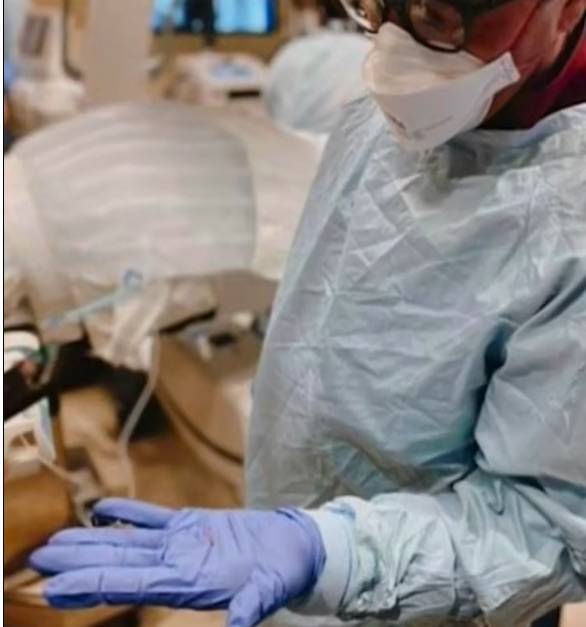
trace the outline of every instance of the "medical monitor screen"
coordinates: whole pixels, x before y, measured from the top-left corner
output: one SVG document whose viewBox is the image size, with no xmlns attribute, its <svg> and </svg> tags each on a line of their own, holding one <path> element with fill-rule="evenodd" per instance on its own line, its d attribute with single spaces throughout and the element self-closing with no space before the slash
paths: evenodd
<svg viewBox="0 0 586 627">
<path fill-rule="evenodd" d="M 214 34 L 221 36 L 232 35 L 252 35 L 261 36 L 273 33 L 277 27 L 277 0 L 155 0 L 153 19 L 153 30 L 159 33 L 171 27 L 175 32 L 196 34 L 209 33 L 211 29 Z"/>
</svg>

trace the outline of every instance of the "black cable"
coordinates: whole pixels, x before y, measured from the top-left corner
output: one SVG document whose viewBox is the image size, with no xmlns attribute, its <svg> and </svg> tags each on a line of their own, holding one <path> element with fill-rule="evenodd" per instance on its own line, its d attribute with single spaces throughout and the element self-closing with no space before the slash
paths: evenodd
<svg viewBox="0 0 586 627">
<path fill-rule="evenodd" d="M 553 612 L 548 614 L 534 623 L 532 627 L 559 627 L 561 618 L 561 613 L 559 609 Z"/>
<path fill-rule="evenodd" d="M 213 309 L 203 313 L 193 315 L 170 325 L 160 328 L 158 332 L 162 335 L 176 334 L 191 326 L 208 322 L 211 322 L 217 316 L 217 310 Z"/>
</svg>

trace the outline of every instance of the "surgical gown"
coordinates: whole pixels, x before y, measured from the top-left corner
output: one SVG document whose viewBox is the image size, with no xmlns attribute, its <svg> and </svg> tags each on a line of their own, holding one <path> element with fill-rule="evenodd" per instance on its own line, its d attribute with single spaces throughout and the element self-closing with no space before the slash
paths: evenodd
<svg viewBox="0 0 586 627">
<path fill-rule="evenodd" d="M 255 507 L 297 506 L 309 509 L 320 526 L 329 559 L 312 597 L 297 604 L 296 613 L 322 614 L 326 625 L 338 618 L 396 625 L 482 625 L 520 627 L 561 603 L 586 599 L 586 105 L 556 113 L 528 131 L 473 131 L 426 155 L 405 153 L 394 142 L 380 113 L 369 99 L 348 106 L 343 122 L 331 139 L 302 220 L 279 293 L 255 386 L 247 465 L 249 504 Z M 284 621 L 310 625 L 314 619 L 289 615 Z"/>
</svg>

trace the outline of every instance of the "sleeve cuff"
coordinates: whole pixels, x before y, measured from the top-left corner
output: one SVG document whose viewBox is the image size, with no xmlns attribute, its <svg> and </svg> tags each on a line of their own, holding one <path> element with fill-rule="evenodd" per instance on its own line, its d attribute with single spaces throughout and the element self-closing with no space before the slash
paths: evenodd
<svg viewBox="0 0 586 627">
<path fill-rule="evenodd" d="M 326 556 L 324 569 L 318 581 L 311 594 L 290 604 L 289 609 L 298 614 L 318 616 L 330 616 L 338 614 L 347 591 L 352 570 L 353 556 L 352 551 L 350 521 L 340 514 L 325 510 L 303 511 L 311 517 L 318 527 L 323 540 Z"/>
</svg>

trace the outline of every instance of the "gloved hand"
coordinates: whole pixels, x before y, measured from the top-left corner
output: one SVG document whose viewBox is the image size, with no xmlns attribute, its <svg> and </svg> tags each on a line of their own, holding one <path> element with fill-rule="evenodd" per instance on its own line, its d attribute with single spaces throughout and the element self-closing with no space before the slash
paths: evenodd
<svg viewBox="0 0 586 627">
<path fill-rule="evenodd" d="M 310 593 L 325 565 L 325 552 L 319 530 L 312 519 L 298 510 L 284 509 L 275 512 L 184 510 L 178 512 L 139 502 L 111 498 L 96 505 L 95 514 L 106 522 L 131 524 L 126 528 L 73 529 L 59 533 L 30 557 L 32 567 L 46 574 L 57 574 L 46 586 L 45 595 L 51 605 L 61 609 L 84 608 L 102 604 L 158 605 L 202 610 L 229 609 L 230 627 L 252 627 L 294 599 Z"/>
</svg>

